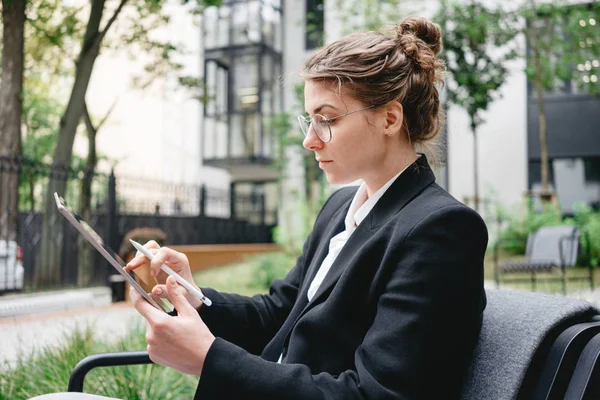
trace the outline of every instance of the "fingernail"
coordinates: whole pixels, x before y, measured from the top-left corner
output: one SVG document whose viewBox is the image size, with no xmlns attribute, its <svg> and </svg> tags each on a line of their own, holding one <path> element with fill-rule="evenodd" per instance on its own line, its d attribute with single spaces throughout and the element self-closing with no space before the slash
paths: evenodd
<svg viewBox="0 0 600 400">
<path fill-rule="evenodd" d="M 176 284 L 177 284 L 175 279 L 170 279 L 169 282 L 171 286 L 176 286 Z"/>
<path fill-rule="evenodd" d="M 162 289 L 158 288 L 158 290 L 157 288 L 155 292 L 156 294 L 157 295 L 162 295 L 163 292 Z"/>
</svg>

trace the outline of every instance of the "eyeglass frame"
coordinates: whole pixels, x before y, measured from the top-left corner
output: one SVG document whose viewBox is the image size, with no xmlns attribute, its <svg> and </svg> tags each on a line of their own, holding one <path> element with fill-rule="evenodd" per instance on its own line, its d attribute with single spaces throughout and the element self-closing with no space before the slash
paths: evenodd
<svg viewBox="0 0 600 400">
<path fill-rule="evenodd" d="M 373 105 L 369 106 L 340 115 L 331 118 L 327 118 L 320 114 L 315 114 L 311 117 L 306 117 L 302 115 L 298 115 L 297 118 L 302 131 L 305 137 L 308 137 L 308 132 L 312 126 L 312 122 L 315 116 L 323 117 L 323 122 L 327 124 L 327 127 L 329 131 L 329 140 L 324 140 L 318 132 L 313 128 L 313 130 L 319 139 L 325 143 L 331 142 L 332 138 L 331 123 L 336 120 L 345 116 L 365 110 L 376 107 L 377 103 Z M 305 132 L 303 123 L 307 123 L 307 129 Z"/>
</svg>

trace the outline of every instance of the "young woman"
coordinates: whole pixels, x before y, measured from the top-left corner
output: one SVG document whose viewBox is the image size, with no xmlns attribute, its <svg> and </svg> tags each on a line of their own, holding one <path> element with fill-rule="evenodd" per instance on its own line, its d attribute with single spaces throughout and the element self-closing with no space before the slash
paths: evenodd
<svg viewBox="0 0 600 400">
<path fill-rule="evenodd" d="M 274 282 L 268 295 L 248 297 L 202 289 L 214 304 L 207 308 L 159 270 L 164 262 L 195 286 L 186 256 L 151 242 L 145 246 L 157 254 L 149 266 L 158 283 L 153 294 L 170 298 L 179 315 L 169 317 L 146 302 L 134 291 L 130 292 L 136 308 L 148 321 L 147 336 L 149 354 L 153 361 L 199 377 L 196 399 L 459 399 L 462 381 L 479 333 L 485 302 L 483 283 L 483 261 L 488 238 L 485 224 L 476 212 L 460 203 L 437 185 L 425 155 L 415 151 L 436 137 L 443 123 L 438 90 L 442 82 L 443 62 L 438 59 L 442 34 L 439 26 L 423 18 L 407 17 L 391 34 L 370 32 L 355 34 L 321 48 L 309 59 L 304 67 L 306 116 L 298 117 L 305 136 L 304 147 L 313 153 L 330 183 L 348 183 L 362 178 L 362 186 L 344 188 L 334 193 L 323 207 L 298 261 L 285 278 Z M 128 265 L 133 270 L 149 261 L 139 253 Z"/>
</svg>

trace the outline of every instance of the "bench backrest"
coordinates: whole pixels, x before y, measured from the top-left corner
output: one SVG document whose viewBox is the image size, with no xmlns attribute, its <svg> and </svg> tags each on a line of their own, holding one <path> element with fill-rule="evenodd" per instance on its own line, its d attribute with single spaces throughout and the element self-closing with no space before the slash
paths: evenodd
<svg viewBox="0 0 600 400">
<path fill-rule="evenodd" d="M 564 326 L 583 321 L 598 313 L 597 309 L 589 303 L 583 301 L 537 293 L 497 290 L 487 290 L 488 303 L 485 310 L 481 332 L 463 389 L 462 400 L 475 400 L 486 399 L 505 400 L 518 398 L 531 372 L 530 366 L 549 349 L 548 337 L 557 337 Z"/>
<path fill-rule="evenodd" d="M 543 227 L 530 234 L 527 243 L 526 254 L 530 262 L 543 262 L 552 263 L 558 266 L 570 267 L 576 265 L 579 248 L 579 244 L 580 234 L 578 228 L 573 226 L 556 226 L 552 227 Z"/>
</svg>

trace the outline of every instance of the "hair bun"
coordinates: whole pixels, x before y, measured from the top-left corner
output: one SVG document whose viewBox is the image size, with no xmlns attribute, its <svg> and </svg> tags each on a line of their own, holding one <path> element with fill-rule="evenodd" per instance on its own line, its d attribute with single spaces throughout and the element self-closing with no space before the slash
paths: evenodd
<svg viewBox="0 0 600 400">
<path fill-rule="evenodd" d="M 423 17 L 416 17 L 414 16 L 405 18 L 400 24 L 397 31 L 398 38 L 401 44 L 409 46 L 404 46 L 407 54 L 412 57 L 412 50 L 416 50 L 416 46 L 410 46 L 406 37 L 408 35 L 413 35 L 425 42 L 434 53 L 436 55 L 440 53 L 442 49 L 442 32 L 439 25 Z"/>
</svg>

